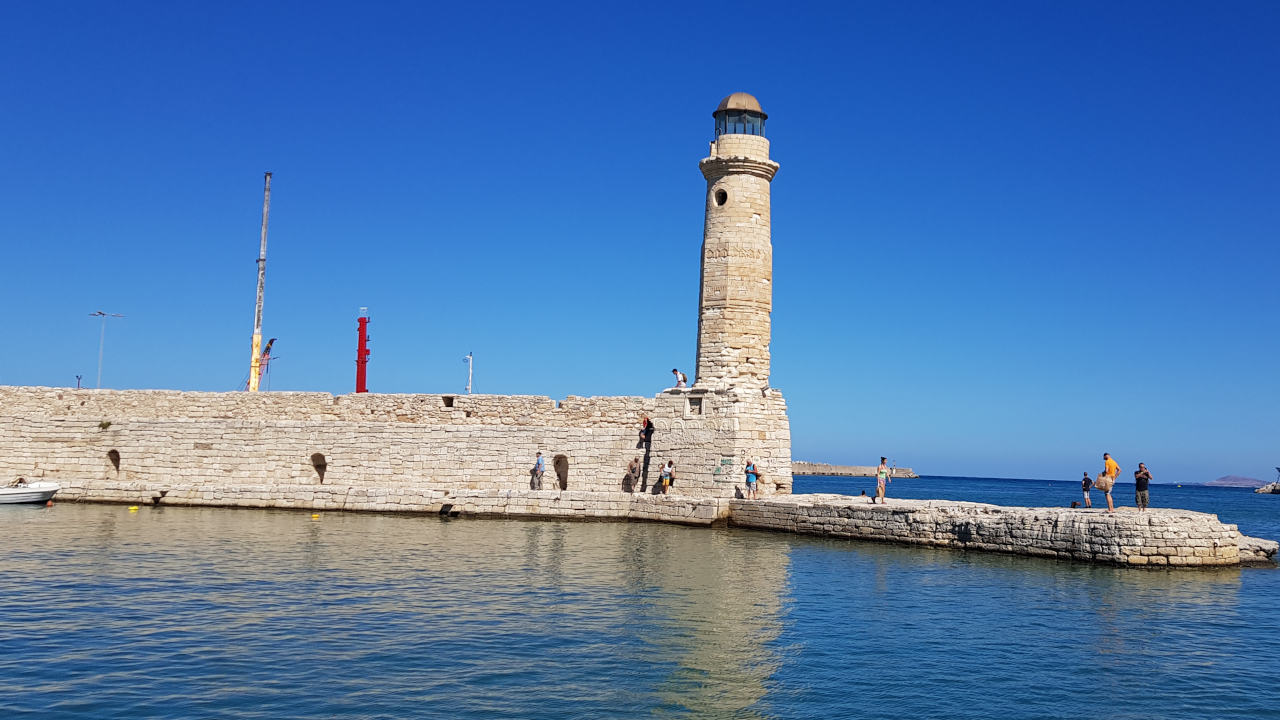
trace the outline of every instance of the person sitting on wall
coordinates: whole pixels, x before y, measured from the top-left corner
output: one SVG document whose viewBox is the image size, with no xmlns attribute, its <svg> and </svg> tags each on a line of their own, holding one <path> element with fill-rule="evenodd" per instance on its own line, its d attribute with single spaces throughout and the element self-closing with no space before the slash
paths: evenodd
<svg viewBox="0 0 1280 720">
<path fill-rule="evenodd" d="M 676 378 L 676 388 L 686 388 L 688 379 L 686 375 L 673 367 L 672 372 Z"/>
</svg>

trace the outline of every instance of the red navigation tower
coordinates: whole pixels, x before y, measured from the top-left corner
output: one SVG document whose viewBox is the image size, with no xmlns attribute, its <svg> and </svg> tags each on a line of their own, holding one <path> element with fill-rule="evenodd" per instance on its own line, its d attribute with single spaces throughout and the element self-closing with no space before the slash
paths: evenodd
<svg viewBox="0 0 1280 720">
<path fill-rule="evenodd" d="M 358 343 L 356 363 L 356 393 L 367 393 L 366 374 L 366 368 L 370 352 L 367 346 L 368 339 L 367 334 L 368 317 L 367 308 L 361 308 L 358 320 Z"/>
</svg>

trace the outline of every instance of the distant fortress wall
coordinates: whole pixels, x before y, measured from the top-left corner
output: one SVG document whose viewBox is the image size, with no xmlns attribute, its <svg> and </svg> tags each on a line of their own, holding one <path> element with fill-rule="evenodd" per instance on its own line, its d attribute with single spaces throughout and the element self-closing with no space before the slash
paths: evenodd
<svg viewBox="0 0 1280 720">
<path fill-rule="evenodd" d="M 433 493 L 528 489 L 536 451 L 547 461 L 543 487 L 559 489 L 558 458 L 568 490 L 620 492 L 628 461 L 646 452 L 636 444 L 641 418 L 647 414 L 657 426 L 649 453 L 648 490 L 668 458 L 676 463 L 675 491 L 684 496 L 730 498 L 742 490 L 745 459 L 754 458 L 764 474 L 766 494 L 791 493 L 790 436 L 784 401 L 779 391 L 668 390 L 653 397 L 569 397 L 560 402 L 539 396 L 270 393 L 87 390 L 0 386 L 0 483 L 22 477 L 60 482 L 64 499 L 123 500 L 116 490 L 129 487 L 128 497 L 147 497 L 150 493 L 214 495 L 234 488 L 299 493 L 311 487 L 327 496 L 341 488 Z"/>
<path fill-rule="evenodd" d="M 879 466 L 849 466 L 799 461 L 793 461 L 792 466 L 792 474 L 807 476 L 840 476 L 863 477 L 874 477 Z M 890 477 L 897 478 L 915 478 L 920 477 L 910 468 L 892 468 Z"/>
</svg>

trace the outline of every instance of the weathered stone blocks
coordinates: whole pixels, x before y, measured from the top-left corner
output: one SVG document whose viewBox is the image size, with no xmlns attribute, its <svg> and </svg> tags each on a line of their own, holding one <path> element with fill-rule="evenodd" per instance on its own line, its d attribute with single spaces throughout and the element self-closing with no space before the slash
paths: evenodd
<svg viewBox="0 0 1280 720">
<path fill-rule="evenodd" d="M 1181 510 L 1155 509 L 1145 513 L 1043 508 L 1017 508 L 949 501 L 892 500 L 890 505 L 871 504 L 866 498 L 837 495 L 796 495 L 768 498 L 757 501 L 730 500 L 730 523 L 737 526 L 886 542 L 938 546 L 1126 565 L 1213 566 L 1274 563 L 1278 547 L 1275 542 L 1241 536 L 1235 525 L 1221 523 L 1214 515 Z"/>
<path fill-rule="evenodd" d="M 650 471 L 645 487 L 651 489 L 661 463 L 674 460 L 681 495 L 731 498 L 743 489 L 742 467 L 750 456 L 765 473 L 765 493 L 788 493 L 791 487 L 789 428 L 784 400 L 777 391 L 743 393 L 687 390 L 663 392 L 652 398 L 567 398 L 558 405 L 548 398 L 491 396 L 360 395 L 336 397 L 319 393 L 203 393 L 0 387 L 0 479 L 23 477 L 57 480 L 71 493 L 113 482 L 137 482 L 156 489 L 179 485 L 212 489 L 251 484 L 314 486 L 411 487 L 439 490 L 527 489 L 535 452 L 542 451 L 548 463 L 545 484 L 557 483 L 555 456 L 566 457 L 568 489 L 609 492 L 621 490 L 627 462 L 646 451 L 636 447 L 641 416 L 650 416 L 658 428 L 649 451 Z M 110 449 L 119 452 L 119 467 L 107 460 Z M 323 458 L 323 474 L 314 459 Z"/>
</svg>

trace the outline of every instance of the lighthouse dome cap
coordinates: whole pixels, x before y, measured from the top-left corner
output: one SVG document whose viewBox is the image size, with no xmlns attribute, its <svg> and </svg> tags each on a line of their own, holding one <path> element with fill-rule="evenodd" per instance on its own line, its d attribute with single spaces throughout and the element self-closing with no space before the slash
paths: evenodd
<svg viewBox="0 0 1280 720">
<path fill-rule="evenodd" d="M 765 114 L 759 102 L 753 95 L 743 92 L 735 92 L 722 99 L 713 115 L 730 110 L 755 112 L 759 114 L 767 119 L 767 114 Z"/>
</svg>

